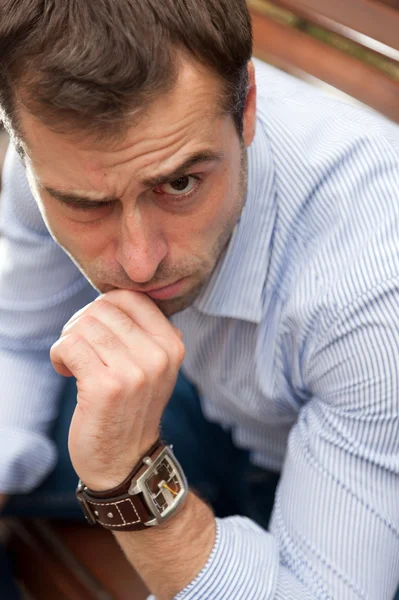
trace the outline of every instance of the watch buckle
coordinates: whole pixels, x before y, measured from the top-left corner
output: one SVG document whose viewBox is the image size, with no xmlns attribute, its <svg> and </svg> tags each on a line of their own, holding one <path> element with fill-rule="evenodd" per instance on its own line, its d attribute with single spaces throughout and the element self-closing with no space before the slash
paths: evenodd
<svg viewBox="0 0 399 600">
<path fill-rule="evenodd" d="M 76 491 L 76 496 L 79 503 L 81 507 L 86 519 L 90 525 L 95 525 L 97 522 L 94 514 L 91 510 L 84 496 L 84 491 L 85 487 L 82 481 L 80 479 Z"/>
</svg>

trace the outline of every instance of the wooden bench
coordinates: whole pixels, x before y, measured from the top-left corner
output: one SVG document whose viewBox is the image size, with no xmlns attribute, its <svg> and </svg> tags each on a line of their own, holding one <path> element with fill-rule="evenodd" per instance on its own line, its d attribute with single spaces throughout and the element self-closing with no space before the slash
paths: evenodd
<svg viewBox="0 0 399 600">
<path fill-rule="evenodd" d="M 8 520 L 5 525 L 7 539 L 7 545 L 11 559 L 15 576 L 28 600 L 146 600 L 148 593 L 142 581 L 133 570 L 111 534 L 99 528 L 83 524 L 37 520 L 26 521 Z"/>
<path fill-rule="evenodd" d="M 339 89 L 395 121 L 399 121 L 399 0 L 248 0 L 253 20 L 256 55 L 285 70 L 299 74 L 309 74 Z"/>
</svg>

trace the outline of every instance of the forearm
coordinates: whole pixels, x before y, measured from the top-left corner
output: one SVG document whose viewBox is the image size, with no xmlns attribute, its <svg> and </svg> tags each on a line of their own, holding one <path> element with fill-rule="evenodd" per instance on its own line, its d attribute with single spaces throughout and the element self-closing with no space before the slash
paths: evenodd
<svg viewBox="0 0 399 600">
<path fill-rule="evenodd" d="M 123 290 L 112 290 L 80 312 L 65 325 L 59 340 L 52 348 L 50 356 L 58 373 L 75 375 L 79 389 L 78 402 L 69 433 L 69 452 L 75 470 L 88 489 L 99 492 L 109 490 L 118 485 L 132 472 L 132 465 L 151 464 L 143 458 L 159 436 L 159 427 L 164 410 L 172 394 L 178 372 L 184 358 L 185 350 L 181 335 L 165 317 L 153 301 L 145 294 Z M 129 561 L 159 600 L 169 600 L 186 587 L 206 565 L 216 543 L 216 521 L 209 507 L 189 491 L 183 504 L 169 520 L 160 525 L 133 532 L 117 530 L 116 536 Z M 93 511 L 93 515 L 99 516 L 99 511 Z"/>
<path fill-rule="evenodd" d="M 182 509 L 169 521 L 162 525 L 144 531 L 115 533 L 115 537 L 132 565 L 158 600 L 170 600 L 196 577 L 206 564 L 215 543 L 216 525 L 214 517 L 210 508 L 190 491 Z"/>
</svg>

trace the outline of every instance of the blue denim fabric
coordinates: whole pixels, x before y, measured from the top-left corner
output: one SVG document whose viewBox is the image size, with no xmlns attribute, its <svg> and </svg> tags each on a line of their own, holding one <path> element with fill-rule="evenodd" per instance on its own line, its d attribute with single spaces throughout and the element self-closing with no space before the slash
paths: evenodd
<svg viewBox="0 0 399 600">
<path fill-rule="evenodd" d="M 216 515 L 222 517 L 234 514 L 246 515 L 267 528 L 279 475 L 250 465 L 249 452 L 234 447 L 230 432 L 206 420 L 203 415 L 195 388 L 180 375 L 175 390 L 164 414 L 162 424 L 162 438 L 173 445 L 175 453 L 181 463 L 191 487 L 213 506 Z M 4 516 L 31 518 L 44 517 L 48 518 L 85 521 L 75 497 L 77 478 L 70 462 L 67 444 L 70 421 L 76 405 L 76 386 L 74 380 L 69 380 L 60 407 L 60 414 L 52 433 L 59 452 L 59 460 L 55 469 L 42 485 L 31 494 L 16 496 L 11 499 L 4 512 Z M 4 552 L 0 549 L 0 569 L 1 597 L 7 600 L 19 600 L 18 592 L 14 587 Z"/>
</svg>

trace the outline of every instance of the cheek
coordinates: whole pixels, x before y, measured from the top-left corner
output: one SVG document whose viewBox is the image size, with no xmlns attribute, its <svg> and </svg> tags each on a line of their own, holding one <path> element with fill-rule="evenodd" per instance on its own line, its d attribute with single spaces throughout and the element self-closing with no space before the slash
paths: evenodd
<svg viewBox="0 0 399 600">
<path fill-rule="evenodd" d="M 63 248 L 75 259 L 81 264 L 90 262 L 107 254 L 112 245 L 113 235 L 113 225 L 105 219 L 100 220 L 90 223 L 80 223 L 69 218 L 61 213 L 50 208 L 45 211 L 45 217 L 47 226 L 59 245 Z"/>
<path fill-rule="evenodd" d="M 230 222 L 232 215 L 235 215 L 237 211 L 237 202 L 239 194 L 239 174 L 231 169 L 226 168 L 222 175 L 216 184 L 212 187 L 204 205 L 203 220 L 202 227 L 205 234 L 213 235 L 221 230 Z"/>
<path fill-rule="evenodd" d="M 238 175 L 234 173 L 234 169 L 227 169 L 210 185 L 198 205 L 194 206 L 193 210 L 184 215 L 169 215 L 167 228 L 169 246 L 172 251 L 178 248 L 180 253 L 203 254 L 214 248 L 216 242 L 225 231 L 232 229 L 237 221 L 240 204 L 240 185 L 239 168 Z"/>
</svg>

